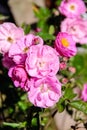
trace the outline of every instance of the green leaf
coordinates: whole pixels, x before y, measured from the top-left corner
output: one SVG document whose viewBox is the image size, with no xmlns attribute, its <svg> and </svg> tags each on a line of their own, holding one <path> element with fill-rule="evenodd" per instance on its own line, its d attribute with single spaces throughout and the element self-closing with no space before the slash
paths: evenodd
<svg viewBox="0 0 87 130">
<path fill-rule="evenodd" d="M 19 101 L 17 105 L 18 105 L 20 109 L 24 111 L 28 108 L 28 104 L 25 102 Z"/>
<path fill-rule="evenodd" d="M 33 118 L 32 120 L 32 124 L 33 126 L 37 126 L 37 118 Z"/>
<path fill-rule="evenodd" d="M 72 67 L 73 65 L 76 69 L 76 70 L 78 74 L 80 70 L 83 69 L 84 64 L 84 60 L 82 55 L 80 54 L 77 55 L 71 59 L 72 61 Z"/>
<path fill-rule="evenodd" d="M 52 24 L 49 28 L 49 34 L 52 34 L 50 35 L 54 34 L 55 30 L 54 26 Z"/>
<path fill-rule="evenodd" d="M 59 102 L 57 103 L 58 111 L 59 112 L 63 112 L 65 108 L 65 99 L 64 98 L 60 98 Z"/>
<path fill-rule="evenodd" d="M 26 122 L 14 123 L 3 122 L 3 123 L 4 126 L 8 126 L 14 128 L 24 128 L 25 127 L 27 123 Z"/>
<path fill-rule="evenodd" d="M 41 29 L 41 31 L 45 33 L 48 32 L 48 27 L 47 23 L 43 20 L 39 20 L 37 24 L 37 27 Z"/>
<path fill-rule="evenodd" d="M 86 82 L 87 82 L 87 54 L 85 50 L 84 51 L 84 48 L 82 52 L 78 52 L 78 54 L 72 58 L 70 60 L 70 65 L 75 67 L 76 68 L 76 72 L 74 76 L 78 83 L 82 84 Z"/>
<path fill-rule="evenodd" d="M 41 7 L 37 9 L 34 9 L 35 16 L 39 19 L 41 20 L 45 20 L 50 17 L 51 13 L 49 9 L 45 7 Z"/>
<path fill-rule="evenodd" d="M 31 28 L 30 25 L 28 25 L 24 23 L 23 22 L 22 27 L 23 29 L 25 34 L 28 34 L 29 33 Z"/>
<path fill-rule="evenodd" d="M 72 88 L 69 87 L 65 89 L 64 98 L 67 99 L 71 100 L 72 99 L 77 95 L 74 93 Z"/>
<path fill-rule="evenodd" d="M 62 0 L 57 0 L 56 3 L 57 6 L 59 6 Z"/>
<path fill-rule="evenodd" d="M 55 36 L 52 35 L 47 33 L 40 32 L 36 34 L 43 38 L 44 41 L 51 40 L 55 40 Z"/>
<path fill-rule="evenodd" d="M 83 101 L 79 100 L 74 100 L 76 101 L 72 101 L 70 104 L 70 105 L 78 110 L 82 111 L 83 113 L 87 114 L 87 103 Z"/>
</svg>

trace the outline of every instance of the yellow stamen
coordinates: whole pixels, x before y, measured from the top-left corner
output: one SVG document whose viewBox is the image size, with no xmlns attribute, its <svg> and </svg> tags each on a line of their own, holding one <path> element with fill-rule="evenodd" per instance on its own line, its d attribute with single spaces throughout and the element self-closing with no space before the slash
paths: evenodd
<svg viewBox="0 0 87 130">
<path fill-rule="evenodd" d="M 64 47 L 68 47 L 69 45 L 69 43 L 67 39 L 66 38 L 63 38 L 62 37 L 61 42 Z"/>
</svg>

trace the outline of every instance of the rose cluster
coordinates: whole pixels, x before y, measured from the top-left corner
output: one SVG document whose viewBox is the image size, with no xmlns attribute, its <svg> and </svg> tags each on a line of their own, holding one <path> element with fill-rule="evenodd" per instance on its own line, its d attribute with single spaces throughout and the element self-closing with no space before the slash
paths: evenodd
<svg viewBox="0 0 87 130">
<path fill-rule="evenodd" d="M 70 34 L 60 32 L 56 38 L 54 42 L 54 47 L 53 47 L 46 45 L 41 37 L 34 34 L 28 33 L 30 34 L 25 35 L 24 32 L 22 28 L 18 27 L 12 23 L 9 23 L 7 22 L 0 25 L 0 52 L 2 55 L 3 56 L 2 61 L 3 66 L 8 69 L 8 74 L 9 76 L 12 80 L 15 86 L 15 87 L 19 87 L 25 91 L 28 95 L 29 101 L 36 106 L 38 106 L 44 108 L 53 106 L 54 104 L 58 102 L 62 94 L 61 93 L 61 84 L 58 79 L 57 76 L 58 70 L 59 72 L 60 60 L 60 56 L 68 57 L 69 58 L 75 55 L 77 51 L 76 50 L 75 42 L 74 42 Z"/>
<path fill-rule="evenodd" d="M 64 19 L 61 23 L 60 28 L 61 32 L 66 32 L 72 35 L 74 41 L 80 44 L 85 44 L 85 43 L 87 40 L 87 18 L 85 16 L 87 15 L 86 12 L 86 6 L 83 0 L 62 0 L 62 1 L 58 9 L 59 9 L 60 13 L 66 17 Z"/>
</svg>

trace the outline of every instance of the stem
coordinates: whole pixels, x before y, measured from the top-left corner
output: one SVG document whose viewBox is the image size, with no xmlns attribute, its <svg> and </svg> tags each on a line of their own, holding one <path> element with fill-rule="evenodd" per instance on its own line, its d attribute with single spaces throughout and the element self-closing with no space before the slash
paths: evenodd
<svg viewBox="0 0 87 130">
<path fill-rule="evenodd" d="M 37 130 L 41 129 L 40 128 L 40 124 L 39 117 L 39 113 L 38 111 L 36 116 L 37 118 Z"/>
<path fill-rule="evenodd" d="M 2 93 L 0 91 L 0 95 L 1 105 L 0 103 L 1 108 L 3 108 L 3 100 Z M 0 110 L 2 110 L 1 113 L 1 114 L 3 121 L 6 121 L 5 118 L 4 114 L 3 109 Z"/>
</svg>

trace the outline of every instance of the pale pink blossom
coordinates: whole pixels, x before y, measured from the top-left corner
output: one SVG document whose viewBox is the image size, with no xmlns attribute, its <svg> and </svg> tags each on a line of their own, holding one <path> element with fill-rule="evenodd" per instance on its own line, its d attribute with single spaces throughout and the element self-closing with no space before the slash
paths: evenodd
<svg viewBox="0 0 87 130">
<path fill-rule="evenodd" d="M 81 93 L 81 98 L 83 101 L 87 101 L 87 83 L 85 83 L 83 87 L 82 94 Z"/>
<path fill-rule="evenodd" d="M 59 9 L 60 13 L 66 16 L 67 17 L 72 18 L 79 17 L 86 12 L 86 7 L 85 3 L 81 0 L 62 0 L 61 5 L 60 3 Z"/>
<path fill-rule="evenodd" d="M 51 47 L 47 45 L 39 46 L 34 45 L 32 46 L 31 46 L 29 51 L 28 54 L 27 58 L 26 59 L 25 66 L 26 64 L 26 69 L 29 75 L 35 77 L 41 77 L 49 75 L 53 76 L 54 75 L 58 72 L 59 68 L 59 60 L 56 50 Z"/>
<path fill-rule="evenodd" d="M 8 52 L 9 50 L 9 49 L 13 43 L 17 43 L 15 42 L 20 39 L 20 38 L 24 36 L 24 33 L 22 28 L 18 27 L 14 24 L 9 22 L 5 22 L 7 23 L 0 24 L 0 53 L 4 54 Z"/>
<path fill-rule="evenodd" d="M 81 18 L 79 19 L 73 19 L 68 18 L 64 19 L 64 21 L 62 21 L 60 26 L 61 30 L 61 32 L 66 32 L 72 35 L 73 38 L 75 42 L 82 44 L 83 44 L 87 43 L 87 20 Z"/>
<path fill-rule="evenodd" d="M 56 77 L 44 77 L 46 78 L 37 79 L 35 78 L 31 80 L 33 80 L 32 83 L 31 88 L 29 84 L 30 90 L 28 93 L 28 97 L 30 102 L 36 106 L 43 108 L 51 107 L 52 106 L 58 102 L 61 96 L 61 84 Z"/>
<path fill-rule="evenodd" d="M 10 68 L 8 72 L 9 78 L 10 76 L 13 82 L 16 87 L 19 87 L 25 90 L 26 90 L 27 87 L 27 89 L 29 88 L 25 85 L 27 85 L 27 80 L 28 82 L 29 78 L 25 69 L 23 65 L 17 65 L 15 66 Z"/>
<path fill-rule="evenodd" d="M 43 41 L 41 37 L 33 35 L 34 34 L 29 34 L 21 38 L 20 39 L 17 43 L 16 41 L 16 44 L 12 44 L 12 46 L 10 48 L 9 53 L 9 57 L 12 57 L 14 62 L 17 64 L 19 64 L 24 63 L 26 59 L 27 53 L 32 45 L 39 45 L 37 44 L 43 45 Z"/>
<path fill-rule="evenodd" d="M 59 32 L 55 40 L 54 44 L 55 48 L 60 55 L 65 57 L 69 57 L 69 58 L 76 55 L 77 51 L 76 44 L 72 37 L 72 36 L 67 33 L 63 32 Z"/>
</svg>

